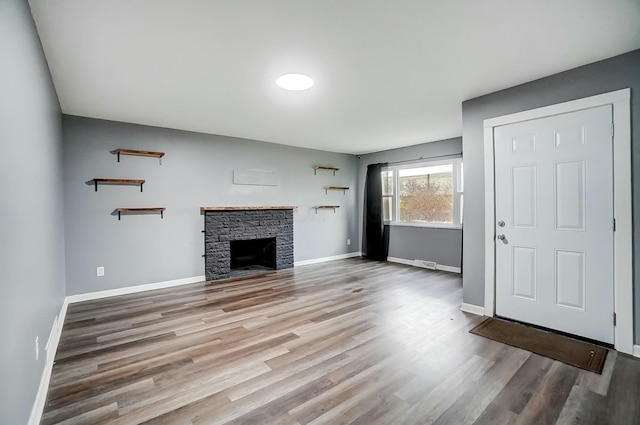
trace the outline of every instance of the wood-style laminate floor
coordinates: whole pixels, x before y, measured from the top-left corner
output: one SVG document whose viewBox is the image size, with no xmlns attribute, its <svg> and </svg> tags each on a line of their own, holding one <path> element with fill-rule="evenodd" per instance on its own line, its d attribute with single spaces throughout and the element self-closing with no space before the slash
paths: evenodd
<svg viewBox="0 0 640 425">
<path fill-rule="evenodd" d="M 610 352 L 602 375 L 597 375 L 468 333 L 482 318 L 459 311 L 462 291 L 460 276 L 401 265 L 350 259 L 210 283 L 202 283 L 70 305 L 54 367 L 42 424 L 328 424 L 536 424 L 614 424 L 640 424 L 640 360 Z"/>
</svg>

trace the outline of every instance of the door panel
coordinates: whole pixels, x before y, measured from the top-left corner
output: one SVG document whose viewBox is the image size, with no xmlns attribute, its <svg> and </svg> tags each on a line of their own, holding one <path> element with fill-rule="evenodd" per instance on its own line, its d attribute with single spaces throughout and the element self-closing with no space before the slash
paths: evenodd
<svg viewBox="0 0 640 425">
<path fill-rule="evenodd" d="M 536 288 L 537 284 L 536 273 L 537 266 L 536 255 L 536 249 L 533 248 L 513 246 L 513 255 L 513 295 L 534 300 L 536 299 Z"/>
<path fill-rule="evenodd" d="M 601 107 L 494 128 L 496 200 L 496 233 L 505 237 L 496 238 L 496 314 L 502 316 L 613 344 L 613 206 L 612 109 L 609 105 Z M 504 220 L 504 227 L 497 226 Z"/>
<path fill-rule="evenodd" d="M 586 288 L 585 279 L 585 253 L 574 251 L 556 250 L 556 264 L 555 268 L 556 272 L 555 278 L 556 296 L 556 305 L 584 310 L 585 305 L 584 300 L 584 296 Z"/>
<path fill-rule="evenodd" d="M 583 161 L 557 163 L 555 166 L 555 180 L 556 230 L 580 230 L 584 231 L 585 215 L 585 169 Z"/>
<path fill-rule="evenodd" d="M 513 220 L 513 226 L 519 228 L 536 228 L 536 212 L 537 202 L 536 198 L 537 194 L 536 187 L 536 166 L 520 166 L 512 168 L 512 192 L 513 200 L 512 204 L 513 210 L 512 214 Z"/>
</svg>

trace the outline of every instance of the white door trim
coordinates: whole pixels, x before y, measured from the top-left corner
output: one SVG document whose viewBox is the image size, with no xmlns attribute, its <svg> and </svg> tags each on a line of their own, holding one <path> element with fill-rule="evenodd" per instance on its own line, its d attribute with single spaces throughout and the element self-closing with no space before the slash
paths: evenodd
<svg viewBox="0 0 640 425">
<path fill-rule="evenodd" d="M 493 317 L 495 310 L 495 194 L 494 169 L 494 127 L 606 105 L 613 104 L 614 137 L 613 141 L 614 181 L 614 213 L 616 221 L 616 230 L 614 234 L 614 311 L 617 317 L 617 325 L 614 329 L 615 350 L 632 355 L 634 346 L 633 323 L 632 223 L 631 137 L 630 88 L 613 92 L 484 120 L 484 161 L 485 183 L 485 315 Z"/>
</svg>

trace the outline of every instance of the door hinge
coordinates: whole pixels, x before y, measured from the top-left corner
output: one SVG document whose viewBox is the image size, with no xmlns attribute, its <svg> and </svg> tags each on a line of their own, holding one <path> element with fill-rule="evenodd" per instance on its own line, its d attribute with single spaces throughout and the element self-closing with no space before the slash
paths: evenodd
<svg viewBox="0 0 640 425">
<path fill-rule="evenodd" d="M 615 233 L 616 229 L 616 220 L 614 217 L 613 222 L 613 230 Z"/>
<path fill-rule="evenodd" d="M 617 318 L 616 313 L 613 313 L 613 326 L 616 326 L 617 324 Z"/>
<path fill-rule="evenodd" d="M 615 132 L 614 123 L 611 123 L 611 137 L 614 138 Z"/>
</svg>

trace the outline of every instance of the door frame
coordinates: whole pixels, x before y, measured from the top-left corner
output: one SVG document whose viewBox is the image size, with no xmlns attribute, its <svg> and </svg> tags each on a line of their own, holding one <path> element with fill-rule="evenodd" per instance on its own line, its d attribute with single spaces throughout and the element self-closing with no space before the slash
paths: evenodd
<svg viewBox="0 0 640 425">
<path fill-rule="evenodd" d="M 495 286 L 496 282 L 495 257 L 495 220 L 494 127 L 542 118 L 611 104 L 613 108 L 613 150 L 614 196 L 613 203 L 616 228 L 614 235 L 614 312 L 617 324 L 614 328 L 614 345 L 616 350 L 628 354 L 633 354 L 634 344 L 633 326 L 632 215 L 631 139 L 630 88 L 616 91 L 484 120 L 485 228 L 485 294 L 484 315 L 495 316 Z"/>
</svg>

